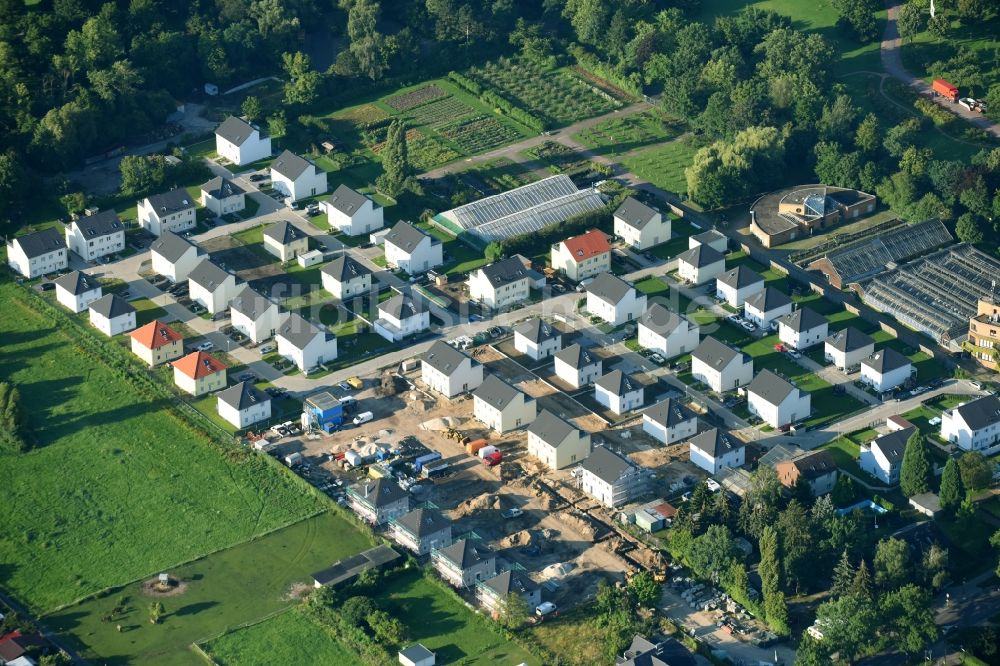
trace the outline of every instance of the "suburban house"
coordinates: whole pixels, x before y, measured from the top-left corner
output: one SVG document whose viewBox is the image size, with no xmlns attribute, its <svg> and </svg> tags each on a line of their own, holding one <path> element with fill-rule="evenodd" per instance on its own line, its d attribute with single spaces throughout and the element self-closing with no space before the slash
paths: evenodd
<svg viewBox="0 0 1000 666">
<path fill-rule="evenodd" d="M 303 402 L 303 409 L 301 419 L 305 430 L 319 429 L 329 434 L 336 431 L 344 423 L 345 417 L 344 404 L 329 391 L 322 391 L 307 397 Z"/>
<path fill-rule="evenodd" d="M 750 269 L 741 265 L 727 271 L 716 278 L 716 297 L 724 301 L 733 308 L 739 308 L 743 306 L 747 298 L 765 289 L 765 282 L 762 276 Z"/>
<path fill-rule="evenodd" d="M 801 479 L 809 484 L 812 494 L 817 497 L 831 492 L 835 484 L 838 471 L 836 464 L 832 456 L 828 451 L 821 449 L 807 452 L 791 459 L 779 462 L 775 466 L 775 470 L 781 483 L 787 488 L 794 488 Z"/>
<path fill-rule="evenodd" d="M 529 453 L 551 469 L 561 469 L 577 463 L 589 456 L 591 449 L 591 436 L 544 408 L 529 427 L 527 447 Z"/>
<path fill-rule="evenodd" d="M 487 580 L 477 584 L 476 593 L 477 598 L 491 617 L 496 618 L 504 614 L 510 594 L 518 594 L 529 609 L 535 609 L 541 602 L 541 588 L 522 571 L 506 570 Z"/>
<path fill-rule="evenodd" d="M 210 314 L 215 314 L 223 311 L 230 306 L 230 302 L 238 294 L 238 288 L 236 276 L 221 268 L 209 259 L 205 259 L 188 274 L 189 292 L 190 299 L 203 305 Z"/>
<path fill-rule="evenodd" d="M 283 262 L 293 261 L 299 255 L 308 252 L 309 246 L 309 238 L 303 231 L 288 221 L 282 220 L 265 228 L 263 235 L 263 246 L 266 251 Z"/>
<path fill-rule="evenodd" d="M 567 383 L 574 389 L 579 389 L 597 380 L 602 373 L 602 359 L 588 349 L 584 349 L 577 343 L 556 352 L 554 359 L 554 371 L 557 377 Z"/>
<path fill-rule="evenodd" d="M 690 236 L 688 240 L 689 250 L 699 246 L 707 246 L 720 253 L 725 254 L 728 249 L 728 239 L 724 234 L 714 229 L 712 229 L 701 233 Z"/>
<path fill-rule="evenodd" d="M 655 642 L 648 640 L 644 637 L 636 634 L 628 648 L 621 657 L 616 658 L 615 666 L 696 666 L 697 662 L 691 652 L 675 638 L 670 638 L 666 640 L 654 639 Z"/>
<path fill-rule="evenodd" d="M 745 318 L 757 326 L 766 331 L 774 328 L 776 319 L 792 312 L 792 301 L 785 293 L 769 286 L 749 296 L 744 303 L 744 312 Z"/>
<path fill-rule="evenodd" d="M 408 294 L 398 294 L 378 305 L 378 318 L 374 323 L 374 331 L 390 342 L 398 342 L 409 337 L 430 329 L 430 312 L 423 300 L 415 299 Z"/>
<path fill-rule="evenodd" d="M 217 395 L 217 411 L 219 416 L 238 429 L 246 428 L 256 423 L 269 420 L 271 416 L 271 396 L 257 389 L 252 381 L 243 381 L 221 391 Z"/>
<path fill-rule="evenodd" d="M 828 319 L 808 307 L 802 307 L 777 319 L 779 338 L 783 344 L 797 350 L 803 350 L 823 342 L 828 335 Z"/>
<path fill-rule="evenodd" d="M 417 555 L 425 555 L 436 549 L 444 548 L 452 543 L 452 521 L 446 518 L 437 510 L 431 509 L 418 508 L 389 520 L 389 536 L 400 545 L 412 551 Z"/>
<path fill-rule="evenodd" d="M 562 333 L 552 325 L 539 318 L 535 317 L 514 327 L 514 346 L 517 351 L 528 356 L 536 361 L 553 356 L 562 348 Z"/>
<path fill-rule="evenodd" d="M 421 644 L 417 643 L 399 650 L 397 657 L 401 666 L 435 666 L 436 662 L 436 654 Z"/>
<path fill-rule="evenodd" d="M 107 294 L 89 304 L 89 316 L 91 324 L 100 331 L 110 337 L 136 329 L 136 310 L 126 299 L 116 294 Z"/>
<path fill-rule="evenodd" d="M 175 384 L 181 389 L 195 396 L 216 391 L 225 388 L 227 384 L 226 367 L 221 361 L 205 352 L 195 351 L 173 362 Z"/>
<path fill-rule="evenodd" d="M 514 388 L 495 375 L 491 374 L 485 378 L 481 385 L 472 393 L 474 404 L 473 411 L 475 418 L 498 433 L 503 433 L 529 425 L 535 420 L 537 407 L 535 399 Z"/>
<path fill-rule="evenodd" d="M 861 361 L 861 374 L 860 381 L 870 386 L 879 393 L 887 392 L 905 383 L 915 371 L 909 359 L 905 356 L 891 348 L 888 347 L 874 353 Z"/>
<path fill-rule="evenodd" d="M 609 273 L 605 272 L 598 275 L 586 288 L 587 295 L 586 308 L 589 313 L 600 318 L 613 326 L 617 326 L 638 319 L 646 307 L 647 296 L 639 292 L 629 283 Z"/>
<path fill-rule="evenodd" d="M 861 469 L 888 485 L 894 485 L 898 483 L 903 455 L 905 451 L 907 441 L 917 430 L 915 426 L 911 426 L 884 434 L 867 443 L 860 445 L 859 465 Z"/>
<path fill-rule="evenodd" d="M 725 272 L 725 256 L 708 245 L 696 245 L 677 256 L 677 272 L 681 279 L 696 285 L 700 285 L 716 279 Z"/>
<path fill-rule="evenodd" d="M 183 356 L 183 335 L 178 332 L 165 323 L 155 320 L 130 332 L 132 352 L 152 367 L 175 360 Z"/>
<path fill-rule="evenodd" d="M 759 372 L 747 388 L 748 409 L 773 428 L 780 428 L 802 421 L 810 416 L 811 408 L 811 395 L 807 392 L 803 391 L 770 370 L 766 369 Z"/>
<path fill-rule="evenodd" d="M 532 288 L 537 288 L 540 282 L 544 287 L 544 277 L 530 268 L 530 261 L 519 255 L 515 255 L 483 267 L 471 273 L 468 282 L 470 297 L 486 307 L 497 310 L 528 300 Z"/>
<path fill-rule="evenodd" d="M 240 167 L 271 156 L 271 141 L 269 137 L 262 136 L 260 130 L 238 117 L 230 116 L 215 130 L 216 144 L 216 152 L 222 157 Z"/>
<path fill-rule="evenodd" d="M 665 221 L 660 212 L 642 203 L 630 196 L 626 198 L 619 208 L 614 212 L 614 234 L 621 237 L 626 244 L 637 250 L 641 251 L 671 240 L 671 224 L 669 216 Z"/>
<path fill-rule="evenodd" d="M 385 259 L 388 266 L 397 268 L 413 275 L 422 273 L 443 263 L 443 246 L 440 240 L 407 222 L 400 221 L 385 235 L 384 240 Z"/>
<path fill-rule="evenodd" d="M 295 313 L 288 316 L 279 327 L 275 336 L 278 347 L 278 354 L 294 363 L 304 374 L 323 363 L 335 360 L 338 354 L 336 334 L 320 328 L 306 320 L 300 315 Z"/>
<path fill-rule="evenodd" d="M 569 238 L 553 245 L 550 254 L 550 265 L 554 270 L 561 271 L 571 280 L 578 282 L 591 277 L 611 270 L 611 247 L 607 235 L 596 229 L 591 229 L 583 234 Z"/>
<path fill-rule="evenodd" d="M 449 398 L 474 390 L 484 382 L 484 370 L 482 364 L 442 341 L 438 339 L 422 357 L 421 370 L 421 379 L 431 389 Z"/>
<path fill-rule="evenodd" d="M 286 149 L 270 165 L 271 180 L 273 188 L 288 197 L 294 202 L 308 197 L 326 193 L 327 189 L 327 173 L 320 170 L 310 161 L 293 153 Z"/>
<path fill-rule="evenodd" d="M 594 390 L 594 397 L 596 401 L 616 415 L 620 415 L 632 410 L 641 408 L 644 402 L 644 386 L 634 378 L 619 370 L 612 370 L 598 379 L 595 383 Z"/>
<path fill-rule="evenodd" d="M 221 176 L 217 176 L 204 183 L 201 187 L 201 202 L 204 207 L 218 217 L 244 211 L 246 192 L 232 181 Z"/>
<path fill-rule="evenodd" d="M 65 269 L 68 265 L 68 254 L 64 239 L 55 229 L 50 227 L 39 231 L 16 237 L 6 243 L 8 265 L 15 271 L 26 278 L 32 279 L 45 274 Z"/>
<path fill-rule="evenodd" d="M 341 183 L 330 197 L 320 202 L 320 208 L 328 215 L 328 223 L 331 228 L 350 236 L 368 234 L 384 227 L 384 208 L 366 196 Z"/>
<path fill-rule="evenodd" d="M 692 354 L 691 374 L 695 379 L 707 385 L 718 394 L 748 384 L 753 378 L 753 358 L 744 352 L 732 348 L 710 336 L 705 338 Z"/>
<path fill-rule="evenodd" d="M 643 411 L 643 420 L 642 427 L 645 432 L 663 444 L 668 445 L 693 437 L 697 432 L 698 423 L 697 414 L 677 399 L 668 398 L 659 402 Z"/>
<path fill-rule="evenodd" d="M 874 339 L 854 327 L 850 326 L 829 336 L 826 340 L 824 346 L 824 355 L 827 361 L 832 363 L 838 368 L 844 371 L 850 371 L 860 366 L 860 363 L 874 353 Z"/>
<path fill-rule="evenodd" d="M 88 308 L 90 304 L 101 298 L 103 294 L 101 285 L 96 279 L 79 271 L 74 271 L 61 276 L 54 281 L 57 301 L 75 313 L 79 313 Z"/>
<path fill-rule="evenodd" d="M 640 317 L 638 327 L 638 343 L 642 348 L 655 351 L 665 358 L 670 358 L 690 352 L 699 345 L 699 326 L 657 302 L 648 308 Z"/>
<path fill-rule="evenodd" d="M 283 322 L 289 315 L 281 306 L 258 293 L 249 286 L 245 286 L 230 302 L 231 324 L 234 329 L 247 336 L 253 343 L 258 344 L 275 336 L 278 329 Z"/>
<path fill-rule="evenodd" d="M 453 544 L 433 551 L 431 555 L 431 563 L 445 581 L 458 588 L 469 588 L 496 575 L 496 555 L 488 546 L 476 540 L 466 538 L 457 540 Z"/>
<path fill-rule="evenodd" d="M 139 225 L 148 232 L 158 237 L 166 232 L 181 233 L 194 228 L 196 224 L 196 203 L 185 188 L 177 188 L 167 192 L 149 196 L 137 203 L 137 214 Z"/>
<path fill-rule="evenodd" d="M 632 502 L 646 492 L 651 473 L 626 458 L 602 446 L 596 446 L 580 466 L 579 486 L 582 491 L 608 508 L 615 508 Z"/>
<path fill-rule="evenodd" d="M 741 467 L 745 463 L 746 443 L 727 431 L 717 428 L 712 428 L 697 435 L 689 440 L 689 451 L 690 461 L 710 474 L 715 475 L 725 469 Z"/>
<path fill-rule="evenodd" d="M 65 230 L 65 239 L 67 247 L 86 261 L 92 261 L 98 258 L 125 250 L 125 229 L 117 214 L 114 210 L 107 210 L 90 215 L 79 217 L 68 224 Z"/>
<path fill-rule="evenodd" d="M 409 502 L 410 496 L 394 480 L 387 478 L 370 479 L 366 478 L 348 488 L 346 493 L 348 505 L 362 520 L 373 525 L 381 525 L 408 512 L 410 508 Z"/>
<path fill-rule="evenodd" d="M 335 258 L 321 269 L 322 288 L 340 300 L 345 301 L 351 298 L 367 294 L 371 291 L 373 272 L 344 252 Z"/>
<path fill-rule="evenodd" d="M 172 283 L 178 283 L 186 280 L 191 272 L 201 261 L 205 254 L 203 250 L 183 237 L 170 232 L 165 232 L 150 244 L 150 249 L 153 271 L 168 278 Z"/>
<path fill-rule="evenodd" d="M 1000 443 L 1000 397 L 996 395 L 989 395 L 965 403 L 941 413 L 941 437 L 966 451 L 992 452 Z"/>
</svg>

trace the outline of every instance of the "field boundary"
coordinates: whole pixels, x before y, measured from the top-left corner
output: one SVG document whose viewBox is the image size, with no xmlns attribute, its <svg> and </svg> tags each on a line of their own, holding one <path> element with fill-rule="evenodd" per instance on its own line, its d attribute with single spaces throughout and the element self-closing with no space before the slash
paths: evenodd
<svg viewBox="0 0 1000 666">
<path fill-rule="evenodd" d="M 228 627 L 219 632 L 210 635 L 193 642 L 189 645 L 194 648 L 212 664 L 218 664 L 201 646 L 229 634 L 261 624 L 282 614 L 294 611 L 297 606 L 296 601 L 290 601 L 289 605 L 271 612 L 259 618 Z"/>
</svg>

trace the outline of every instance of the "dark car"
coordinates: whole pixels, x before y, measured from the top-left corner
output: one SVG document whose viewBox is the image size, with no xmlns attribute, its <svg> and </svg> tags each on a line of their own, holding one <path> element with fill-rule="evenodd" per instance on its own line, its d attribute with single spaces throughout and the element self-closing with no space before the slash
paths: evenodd
<svg viewBox="0 0 1000 666">
<path fill-rule="evenodd" d="M 266 176 L 262 174 L 254 174 L 249 177 L 250 182 L 259 182 L 267 179 L 267 176 Z"/>
<path fill-rule="evenodd" d="M 256 375 L 252 372 L 244 372 L 238 376 L 238 380 L 242 382 L 255 380 L 257 379 Z"/>
<path fill-rule="evenodd" d="M 49 291 L 54 290 L 56 286 L 54 282 L 45 282 L 40 285 L 41 291 Z"/>
</svg>

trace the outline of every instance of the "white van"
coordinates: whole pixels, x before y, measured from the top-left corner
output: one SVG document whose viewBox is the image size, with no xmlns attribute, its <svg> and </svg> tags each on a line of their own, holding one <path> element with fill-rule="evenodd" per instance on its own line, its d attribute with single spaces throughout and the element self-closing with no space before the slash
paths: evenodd
<svg viewBox="0 0 1000 666">
<path fill-rule="evenodd" d="M 358 426 L 371 421 L 375 418 L 371 411 L 367 411 L 359 414 L 353 419 L 353 425 Z"/>
</svg>

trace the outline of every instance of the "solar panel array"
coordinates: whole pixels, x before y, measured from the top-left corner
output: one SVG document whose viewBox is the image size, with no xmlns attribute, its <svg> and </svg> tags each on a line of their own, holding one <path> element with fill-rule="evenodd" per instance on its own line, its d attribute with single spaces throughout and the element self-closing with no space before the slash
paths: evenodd
<svg viewBox="0 0 1000 666">
<path fill-rule="evenodd" d="M 938 219 L 923 222 L 894 229 L 867 242 L 830 253 L 827 257 L 841 278 L 843 284 L 857 281 L 882 269 L 890 262 L 898 262 L 920 254 L 952 240 L 950 233 Z"/>
</svg>

